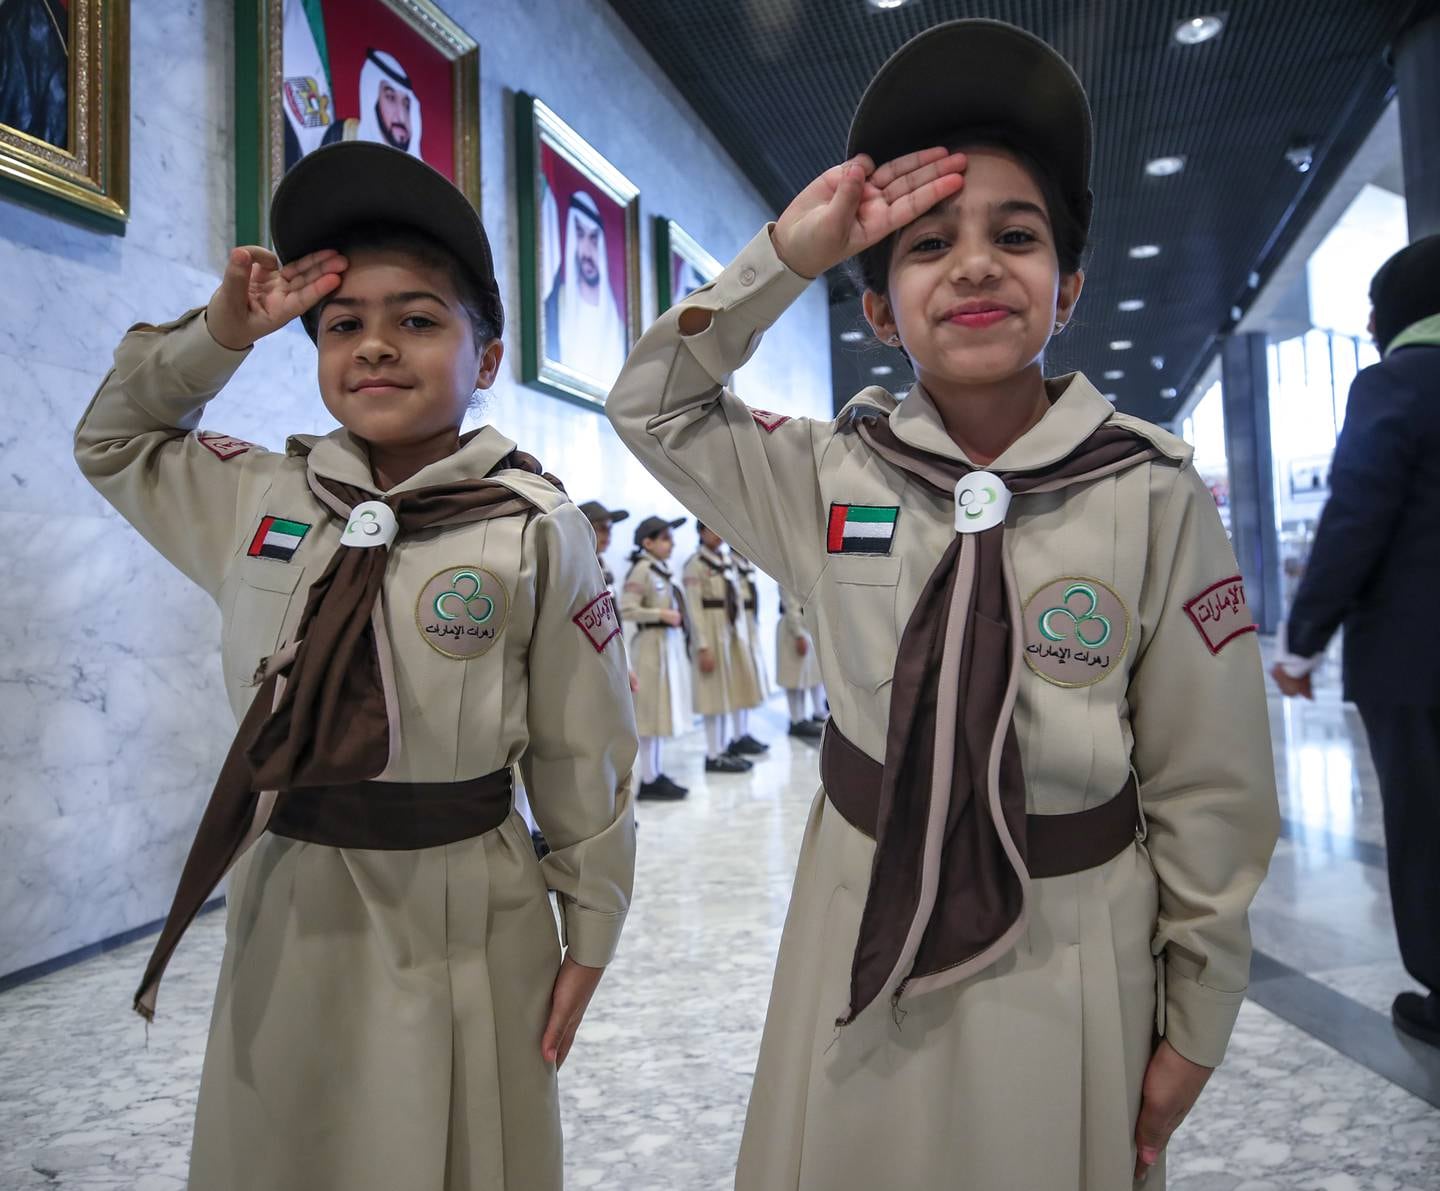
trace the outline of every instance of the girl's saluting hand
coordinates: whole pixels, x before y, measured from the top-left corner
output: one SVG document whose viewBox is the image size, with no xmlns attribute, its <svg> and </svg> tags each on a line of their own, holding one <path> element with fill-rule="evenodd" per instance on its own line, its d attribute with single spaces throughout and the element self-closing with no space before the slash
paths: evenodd
<svg viewBox="0 0 1440 1191">
<path fill-rule="evenodd" d="M 781 217 L 772 235 L 777 253 L 788 268 L 805 277 L 815 277 L 905 227 L 963 187 L 967 156 L 938 147 L 910 154 L 877 168 L 872 158 L 862 154 L 825 172 L 796 197 Z"/>
<path fill-rule="evenodd" d="M 306 256 L 282 268 L 276 255 L 265 248 L 253 245 L 232 249 L 220 284 L 207 306 L 206 321 L 212 337 L 222 346 L 234 350 L 244 350 L 263 337 L 281 328 L 339 287 L 348 259 L 333 250 L 322 250 Z"/>
</svg>

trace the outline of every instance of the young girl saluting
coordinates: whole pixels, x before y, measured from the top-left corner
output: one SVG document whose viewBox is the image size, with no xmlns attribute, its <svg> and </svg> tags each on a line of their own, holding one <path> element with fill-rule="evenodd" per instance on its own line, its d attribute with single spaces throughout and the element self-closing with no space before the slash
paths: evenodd
<svg viewBox="0 0 1440 1191">
<path fill-rule="evenodd" d="M 668 312 L 638 345 L 606 406 L 625 442 L 672 493 L 813 610 L 811 625 L 833 712 L 781 950 L 737 1177 L 741 1191 L 867 1191 L 875 1187 L 1115 1191 L 1148 1171 L 1150 1187 L 1163 1183 L 1162 1148 L 1222 1057 L 1246 987 L 1250 949 L 1245 915 L 1276 840 L 1277 810 L 1259 656 L 1233 554 L 1186 445 L 1160 429 L 1118 414 L 1082 375 L 1044 379 L 1042 353 L 1076 311 L 1090 210 L 1090 109 L 1075 74 L 1045 43 L 1000 22 L 962 21 L 930 29 L 900 50 L 872 82 L 852 122 L 848 161 L 822 174 L 716 281 Z M 866 315 L 879 338 L 907 352 L 919 381 L 903 402 L 879 388 L 862 391 L 833 424 L 750 412 L 725 386 L 768 328 L 817 275 L 859 253 Z"/>
<path fill-rule="evenodd" d="M 270 209 L 276 255 L 257 247 L 235 249 L 210 305 L 167 325 L 132 328 L 77 432 L 76 457 L 89 480 L 154 546 L 220 604 L 225 682 L 240 728 L 203 818 L 135 1007 L 150 1017 L 163 968 L 185 927 L 232 863 L 225 951 L 200 1089 L 189 1184 L 205 1191 L 560 1189 L 562 1170 L 556 1075 L 625 920 L 634 860 L 630 773 L 637 746 L 619 625 L 584 516 L 516 445 L 491 427 L 459 433 L 474 391 L 492 385 L 502 358 L 503 313 L 486 234 L 468 200 L 431 167 L 395 149 L 359 142 L 316 150 L 283 178 Z M 300 316 L 317 344 L 320 396 L 341 427 L 324 437 L 296 436 L 280 454 L 199 427 L 206 410 L 257 340 Z M 516 763 L 552 851 L 541 866 L 510 799 Z M 558 892 L 567 948 L 562 962 L 548 891 Z"/>
</svg>

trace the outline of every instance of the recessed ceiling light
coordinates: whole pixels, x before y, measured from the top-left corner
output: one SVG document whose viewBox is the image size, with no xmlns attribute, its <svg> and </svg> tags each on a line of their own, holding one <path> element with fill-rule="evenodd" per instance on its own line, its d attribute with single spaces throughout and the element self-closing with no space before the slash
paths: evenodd
<svg viewBox="0 0 1440 1191">
<path fill-rule="evenodd" d="M 1142 244 L 1133 246 L 1129 250 L 1129 256 L 1133 259 L 1148 259 L 1153 258 L 1159 255 L 1161 251 L 1160 246 L 1152 244 Z"/>
<path fill-rule="evenodd" d="M 1111 350 L 1120 351 L 1127 350 L 1133 347 L 1133 342 L 1129 340 L 1118 340 L 1110 342 L 1109 346 Z"/>
<path fill-rule="evenodd" d="M 886 376 L 891 375 L 894 371 L 893 367 L 886 365 L 879 365 L 871 368 L 872 375 L 879 376 Z"/>
<path fill-rule="evenodd" d="M 1103 395 L 1106 400 L 1112 404 L 1118 402 L 1118 395 L 1114 393 L 1107 393 Z"/>
<path fill-rule="evenodd" d="M 1231 307 L 1230 316 L 1233 321 L 1238 322 L 1242 319 L 1244 313 L 1239 304 Z"/>
<path fill-rule="evenodd" d="M 1118 302 L 1118 309 L 1123 312 L 1135 312 L 1141 310 L 1145 307 L 1145 301 L 1141 299 L 1129 299 Z"/>
<path fill-rule="evenodd" d="M 1185 168 L 1186 158 L 1182 155 L 1159 157 L 1152 159 L 1145 164 L 1145 173 L 1152 177 L 1167 177 L 1180 173 Z"/>
<path fill-rule="evenodd" d="M 882 10 L 892 10 L 903 6 L 908 0 L 868 0 L 871 7 Z"/>
<path fill-rule="evenodd" d="M 1196 45 L 1215 38 L 1224 30 L 1224 18 L 1217 15 L 1202 15 L 1180 22 L 1173 31 L 1174 40 L 1183 45 Z"/>
<path fill-rule="evenodd" d="M 1150 361 L 1153 368 L 1158 371 L 1164 369 L 1165 365 L 1165 357 L 1156 355 L 1151 357 Z"/>
<path fill-rule="evenodd" d="M 857 330 L 848 330 L 841 333 L 839 337 L 843 342 L 850 343 L 854 343 L 863 341 L 865 337 L 864 332 Z"/>
<path fill-rule="evenodd" d="M 1109 380 L 1116 380 L 1123 379 L 1125 374 L 1123 370 L 1111 370 L 1104 373 L 1104 379 Z"/>
<path fill-rule="evenodd" d="M 1178 390 L 1172 387 L 1168 387 L 1160 390 L 1161 397 L 1167 400 L 1175 399 L 1178 395 Z"/>
</svg>

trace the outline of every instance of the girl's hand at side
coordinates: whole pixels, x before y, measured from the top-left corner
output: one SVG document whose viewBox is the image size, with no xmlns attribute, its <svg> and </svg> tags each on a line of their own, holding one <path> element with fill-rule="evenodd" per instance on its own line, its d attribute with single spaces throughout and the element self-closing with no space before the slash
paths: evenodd
<svg viewBox="0 0 1440 1191">
<path fill-rule="evenodd" d="M 1151 1058 L 1142 1084 L 1142 1100 L 1135 1136 L 1137 1154 L 1135 1177 L 1142 1180 L 1158 1160 L 1174 1132 L 1191 1110 L 1214 1070 L 1197 1064 L 1181 1056 L 1167 1040 L 1162 1039 Z"/>
<path fill-rule="evenodd" d="M 564 1063 L 573 1044 L 576 1032 L 604 973 L 604 968 L 587 967 L 576 962 L 567 955 L 563 960 L 554 985 L 549 1016 L 541 1041 L 542 1054 L 545 1060 L 559 1067 Z"/>
</svg>

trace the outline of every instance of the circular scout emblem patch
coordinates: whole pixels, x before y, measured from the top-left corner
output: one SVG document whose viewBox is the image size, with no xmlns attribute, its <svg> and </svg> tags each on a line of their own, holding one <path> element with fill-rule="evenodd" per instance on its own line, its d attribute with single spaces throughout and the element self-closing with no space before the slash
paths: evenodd
<svg viewBox="0 0 1440 1191">
<path fill-rule="evenodd" d="M 1091 578 L 1071 577 L 1054 580 L 1032 595 L 1024 609 L 1024 655 L 1027 663 L 1038 676 L 1057 686 L 1076 688 L 1088 686 L 1103 680 L 1124 657 L 1129 637 L 1129 614 L 1119 596 L 1107 584 Z"/>
<path fill-rule="evenodd" d="M 433 577 L 420 592 L 416 610 L 417 625 L 425 641 L 444 656 L 464 660 L 482 656 L 490 650 L 505 627 L 509 610 L 508 594 L 501 580 L 490 571 L 474 566 L 460 566 L 446 569 Z"/>
</svg>

